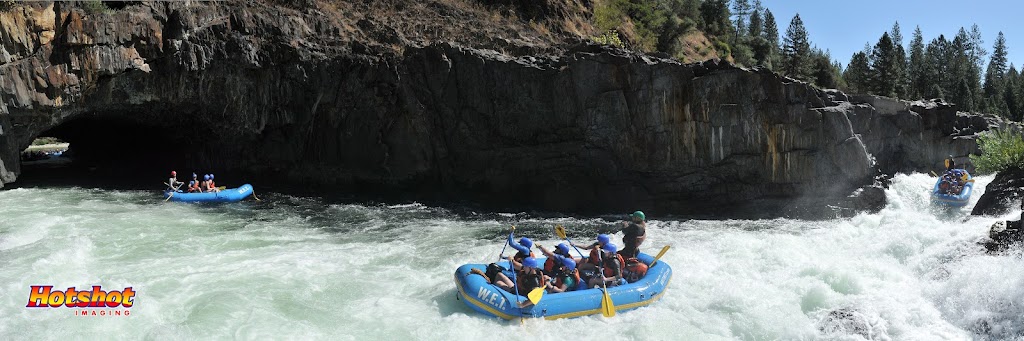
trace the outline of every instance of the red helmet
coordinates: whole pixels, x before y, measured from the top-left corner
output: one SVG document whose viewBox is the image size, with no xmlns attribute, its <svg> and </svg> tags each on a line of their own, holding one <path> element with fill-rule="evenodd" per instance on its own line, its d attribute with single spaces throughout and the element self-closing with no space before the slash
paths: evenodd
<svg viewBox="0 0 1024 341">
<path fill-rule="evenodd" d="M 176 171 L 171 171 L 171 176 L 176 176 Z"/>
</svg>

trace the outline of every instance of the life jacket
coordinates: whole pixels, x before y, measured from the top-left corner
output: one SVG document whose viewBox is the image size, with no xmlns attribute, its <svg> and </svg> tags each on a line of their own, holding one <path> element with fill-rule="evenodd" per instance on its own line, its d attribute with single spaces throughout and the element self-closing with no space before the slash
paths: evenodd
<svg viewBox="0 0 1024 341">
<path fill-rule="evenodd" d="M 553 276 L 556 272 L 556 263 L 555 259 L 558 258 L 553 256 L 547 258 L 544 264 L 543 269 L 544 273 Z M 567 258 L 571 258 L 572 257 L 556 253 L 555 255 Z"/>
<path fill-rule="evenodd" d="M 520 263 L 522 263 L 523 260 L 528 257 L 535 257 L 533 252 L 532 251 L 527 255 L 523 253 L 520 251 L 514 256 L 513 257 L 514 260 Z"/>
<path fill-rule="evenodd" d="M 625 260 L 625 265 L 623 271 L 623 276 L 628 283 L 633 283 L 641 279 L 645 276 L 648 269 L 648 266 L 636 258 L 630 258 Z"/>
<path fill-rule="evenodd" d="M 191 192 L 195 192 L 197 189 L 198 191 L 198 186 L 197 181 L 193 180 L 189 182 L 188 187 L 188 191 Z"/>
<path fill-rule="evenodd" d="M 587 262 L 591 263 L 595 265 L 600 265 L 600 258 L 599 254 L 600 250 L 600 247 L 595 246 L 590 250 L 590 254 L 587 260 Z"/>
<path fill-rule="evenodd" d="M 561 287 L 564 283 L 564 279 L 567 277 L 572 277 L 575 282 L 573 286 L 566 288 L 566 291 L 572 291 L 576 290 L 581 282 L 581 278 L 578 271 L 574 269 L 571 273 L 567 274 L 563 273 L 560 273 L 553 277 L 553 285 L 556 287 Z"/>
<path fill-rule="evenodd" d="M 602 267 L 605 277 L 614 277 L 615 273 L 614 269 L 609 264 L 615 259 L 604 259 L 604 263 Z M 621 274 L 624 267 L 626 263 L 622 256 L 618 254 L 615 254 L 615 257 L 618 261 L 620 273 Z"/>
<path fill-rule="evenodd" d="M 555 260 L 554 262 L 555 257 L 548 257 L 545 262 L 543 268 L 543 272 L 547 274 L 553 275 L 555 272 Z"/>
<path fill-rule="evenodd" d="M 532 272 L 528 274 L 517 274 L 519 282 L 519 290 L 520 294 L 525 294 L 531 291 L 536 288 L 544 288 L 547 283 L 546 277 L 542 273 L 536 272 Z"/>
<path fill-rule="evenodd" d="M 643 227 L 642 225 L 643 234 L 640 235 L 636 237 L 635 245 L 638 247 L 645 241 L 646 237 L 646 225 L 644 225 Z"/>
<path fill-rule="evenodd" d="M 209 190 L 213 190 L 216 189 L 216 186 L 214 181 L 213 180 L 209 180 L 207 184 Z"/>
</svg>

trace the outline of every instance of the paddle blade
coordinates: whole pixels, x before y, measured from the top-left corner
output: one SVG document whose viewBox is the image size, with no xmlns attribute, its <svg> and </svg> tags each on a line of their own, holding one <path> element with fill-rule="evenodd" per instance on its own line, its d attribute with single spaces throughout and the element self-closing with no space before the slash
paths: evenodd
<svg viewBox="0 0 1024 341">
<path fill-rule="evenodd" d="M 531 302 L 535 305 L 539 303 L 544 295 L 545 291 L 543 288 L 538 287 L 529 292 L 527 296 L 530 302 Z"/>
<path fill-rule="evenodd" d="M 663 248 L 656 256 L 650 265 L 651 266 L 653 267 L 662 256 L 669 250 L 670 246 L 671 245 L 667 245 L 663 247 Z"/>
<path fill-rule="evenodd" d="M 615 309 L 614 304 L 606 288 L 603 292 L 602 304 L 601 305 L 602 315 L 606 317 L 611 317 L 615 316 Z"/>
<path fill-rule="evenodd" d="M 564 226 L 560 225 L 555 225 L 554 230 L 557 236 L 561 239 L 566 239 L 567 234 L 566 233 Z"/>
</svg>

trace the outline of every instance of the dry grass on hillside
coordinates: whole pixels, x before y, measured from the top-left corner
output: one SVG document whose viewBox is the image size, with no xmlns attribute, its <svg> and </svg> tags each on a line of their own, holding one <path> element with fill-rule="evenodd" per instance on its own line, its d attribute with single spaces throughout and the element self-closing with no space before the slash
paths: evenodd
<svg viewBox="0 0 1024 341">
<path fill-rule="evenodd" d="M 428 44 L 438 42 L 450 42 L 463 45 L 501 50 L 512 47 L 545 48 L 562 45 L 589 37 L 594 31 L 588 20 L 589 10 L 576 0 L 554 0 L 526 1 L 526 3 L 542 3 L 549 12 L 525 11 L 520 3 L 511 0 L 508 5 L 493 1 L 471 0 L 396 0 L 362 1 L 320 0 L 315 3 L 318 9 L 330 16 L 348 39 L 375 43 L 400 49 L 406 46 Z"/>
</svg>

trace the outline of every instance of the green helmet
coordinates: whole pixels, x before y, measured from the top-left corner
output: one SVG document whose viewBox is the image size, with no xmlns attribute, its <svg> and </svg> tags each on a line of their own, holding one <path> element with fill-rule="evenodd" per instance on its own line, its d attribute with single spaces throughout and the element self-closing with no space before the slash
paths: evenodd
<svg viewBox="0 0 1024 341">
<path fill-rule="evenodd" d="M 645 214 L 641 211 L 638 210 L 629 215 L 632 217 L 636 217 L 641 219 L 642 220 L 646 221 L 646 219 Z"/>
</svg>

